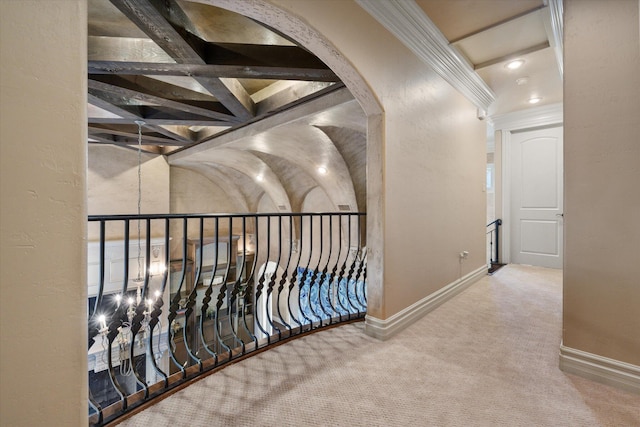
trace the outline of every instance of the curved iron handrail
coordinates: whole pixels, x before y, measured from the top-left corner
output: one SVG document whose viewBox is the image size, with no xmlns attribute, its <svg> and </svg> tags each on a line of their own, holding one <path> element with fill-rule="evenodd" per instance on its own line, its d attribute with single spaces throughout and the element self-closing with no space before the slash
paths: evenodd
<svg viewBox="0 0 640 427">
<path fill-rule="evenodd" d="M 111 422 L 165 393 L 185 385 L 192 379 L 281 342 L 332 325 L 363 319 L 366 313 L 366 248 L 363 231 L 366 215 L 362 213 L 333 212 L 325 213 L 95 215 L 88 218 L 90 225 L 99 227 L 99 241 L 90 244 L 92 265 L 89 286 L 89 424 L 100 427 Z M 145 225 L 142 234 L 130 235 L 131 220 Z M 144 260 L 135 272 L 135 258 Z"/>
</svg>

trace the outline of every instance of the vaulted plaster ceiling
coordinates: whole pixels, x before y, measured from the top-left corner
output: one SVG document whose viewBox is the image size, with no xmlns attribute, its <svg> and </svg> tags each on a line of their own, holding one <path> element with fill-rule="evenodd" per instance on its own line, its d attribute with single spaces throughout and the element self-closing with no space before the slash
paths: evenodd
<svg viewBox="0 0 640 427">
<path fill-rule="evenodd" d="M 281 211 L 300 210 L 307 195 L 321 190 L 333 204 L 327 210 L 366 210 L 366 116 L 333 71 L 302 47 L 263 24 L 226 10 L 188 0 L 89 0 L 88 79 L 89 144 L 111 144 L 137 149 L 137 121 L 144 121 L 142 149 L 150 153 L 168 154 L 172 166 L 189 169 L 223 189 L 232 198 L 242 198 L 235 203 L 254 212 L 265 194 Z M 552 19 L 553 11 L 548 2 L 556 6 L 561 0 L 415 0 L 412 6 L 436 27 L 446 45 L 466 62 L 470 71 L 491 92 L 488 115 L 498 115 L 531 107 L 528 101 L 533 95 L 542 99 L 537 105 L 562 102 L 561 57 Z M 379 5 L 396 10 L 406 3 L 358 1 L 362 7 Z M 516 71 L 505 68 L 506 61 L 523 58 L 525 64 Z M 317 168 L 328 166 L 327 174 L 320 174 Z M 425 43 L 415 38 L 408 43 Z"/>
<path fill-rule="evenodd" d="M 311 53 L 271 29 L 242 15 L 201 3 L 181 0 L 89 0 L 88 79 L 89 143 L 117 145 L 137 150 L 137 121 L 142 121 L 142 150 L 150 153 L 169 154 L 172 167 L 191 170 L 190 179 L 208 180 L 221 189 L 238 209 L 255 212 L 266 197 L 275 210 L 284 211 L 301 211 L 309 194 L 323 193 L 322 200 L 330 201 L 325 210 L 365 210 L 366 120 L 363 111 L 334 73 Z M 186 174 L 175 174 L 177 182 Z"/>
</svg>

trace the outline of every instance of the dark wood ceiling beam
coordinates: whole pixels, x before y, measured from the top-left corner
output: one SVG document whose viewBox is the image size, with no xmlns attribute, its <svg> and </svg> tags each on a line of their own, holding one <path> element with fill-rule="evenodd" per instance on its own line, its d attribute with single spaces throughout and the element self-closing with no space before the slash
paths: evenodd
<svg viewBox="0 0 640 427">
<path fill-rule="evenodd" d="M 223 127 L 228 128 L 232 126 L 227 122 L 219 122 L 204 120 L 172 118 L 165 119 L 143 119 L 147 127 L 157 125 L 189 126 Z M 130 120 L 121 118 L 101 117 L 88 117 L 88 124 L 131 124 Z"/>
<path fill-rule="evenodd" d="M 118 76 L 94 75 L 90 75 L 88 81 L 88 88 L 99 91 L 111 93 L 113 95 L 155 105 L 167 107 L 221 120 L 237 122 L 237 118 L 233 116 L 217 110 L 222 110 L 220 104 L 214 102 L 208 103 L 208 108 L 192 105 L 185 100 L 179 102 L 164 98 L 161 94 L 155 94 L 129 81 Z"/>
<path fill-rule="evenodd" d="M 141 120 L 142 116 L 137 106 L 127 106 L 119 105 L 112 97 L 108 97 L 107 94 L 89 90 L 87 95 L 88 97 L 88 103 L 118 116 L 132 123 L 136 120 Z"/>
<path fill-rule="evenodd" d="M 88 131 L 89 138 L 97 139 L 106 143 L 113 143 L 119 145 L 138 145 L 137 136 L 133 135 L 130 137 L 120 135 L 108 132 L 102 132 Z M 143 140 L 142 145 L 149 146 L 174 146 L 183 147 L 188 144 L 183 143 L 173 140 L 169 140 L 166 142 Z"/>
<path fill-rule="evenodd" d="M 137 143 L 138 134 L 136 129 L 135 131 L 129 126 L 123 127 L 122 129 L 118 129 L 108 126 L 96 124 L 87 126 L 89 134 L 97 134 L 95 135 L 106 134 L 122 137 L 125 137 L 127 141 L 131 140 Z M 142 132 L 141 141 L 147 145 L 183 145 L 185 144 L 174 140 L 146 134 Z"/>
<path fill-rule="evenodd" d="M 257 104 L 257 115 L 261 116 L 280 109 L 281 108 L 302 100 L 306 97 L 313 94 L 324 90 L 330 87 L 330 83 L 312 82 L 299 82 L 290 85 L 290 86 L 283 90 L 276 92 Z"/>
<path fill-rule="evenodd" d="M 187 158 L 191 161 L 197 160 L 199 153 L 205 152 L 210 149 L 237 141 L 241 139 L 254 136 L 278 126 L 308 117 L 331 108 L 354 100 L 353 96 L 341 82 L 309 95 L 297 101 L 282 108 L 278 114 L 270 113 L 264 117 L 260 117 L 242 126 L 207 137 L 192 146 L 179 149 L 170 154 L 170 164 L 179 164 L 182 160 Z"/>
<path fill-rule="evenodd" d="M 297 46 L 289 46 L 254 44 L 210 42 L 198 39 L 203 57 L 193 62 L 184 61 L 176 63 L 177 59 L 162 50 L 149 39 L 132 38 L 100 37 L 88 36 L 88 45 L 90 52 L 89 61 L 124 63 L 130 62 L 155 63 L 171 66 L 182 64 L 192 66 L 197 70 L 197 66 L 218 66 L 220 71 L 224 71 L 229 67 L 263 67 L 266 71 L 272 68 L 277 70 L 296 69 L 313 71 L 318 70 L 330 71 L 328 67 L 320 60 L 307 51 Z"/>
<path fill-rule="evenodd" d="M 220 104 L 217 101 L 211 94 L 192 88 L 198 84 L 192 81 L 192 87 L 180 86 L 176 83 L 139 75 L 119 75 L 115 76 L 107 75 L 93 75 L 89 74 L 89 78 L 128 88 L 164 98 L 180 102 L 201 101 L 212 103 L 214 111 L 230 115 L 230 112 Z"/>
<path fill-rule="evenodd" d="M 174 0 L 155 1 L 143 0 L 110 0 L 116 7 L 178 63 L 183 63 L 205 65 L 206 43 L 194 35 L 183 30 L 179 33 L 177 29 L 167 20 L 168 16 L 183 20 L 181 24 L 183 28 L 191 28 L 190 23 L 184 13 L 176 12 L 182 9 Z M 253 117 L 255 108 L 249 96 L 244 89 L 235 85 L 226 85 L 217 78 L 196 77 L 197 81 L 235 115 L 244 121 Z"/>
<path fill-rule="evenodd" d="M 93 74 L 141 75 L 177 76 L 198 77 L 214 77 L 248 79 L 289 80 L 305 81 L 338 82 L 339 78 L 334 72 L 328 69 L 295 68 L 283 66 L 269 66 L 217 65 L 171 64 L 163 63 L 103 61 L 90 60 L 88 64 L 88 73 Z"/>
<path fill-rule="evenodd" d="M 123 119 L 133 123 L 137 120 L 145 120 L 142 113 L 140 113 L 139 107 L 133 106 L 128 106 L 126 107 L 137 111 L 137 113 L 124 108 L 118 105 L 117 101 L 118 97 L 111 94 L 89 89 L 88 95 L 88 102 L 93 105 L 111 113 L 119 116 Z M 158 124 L 149 124 L 144 125 L 149 129 L 175 140 L 185 143 L 193 143 L 189 136 L 169 130 Z"/>
<path fill-rule="evenodd" d="M 133 145 L 120 142 L 104 136 L 96 135 L 89 135 L 90 140 L 86 141 L 90 144 L 101 145 L 114 145 L 125 148 L 137 151 L 137 144 Z M 153 146 L 148 146 L 144 145 L 140 147 L 142 152 L 150 154 L 163 154 L 164 152 L 163 147 Z"/>
<path fill-rule="evenodd" d="M 156 125 L 160 124 L 167 125 L 196 126 L 204 126 L 231 127 L 232 123 L 213 119 L 176 110 L 159 107 L 143 106 L 139 106 L 138 109 L 142 120 L 151 125 Z M 134 120 L 117 117 L 88 117 L 88 123 L 119 124 L 132 124 Z"/>
</svg>

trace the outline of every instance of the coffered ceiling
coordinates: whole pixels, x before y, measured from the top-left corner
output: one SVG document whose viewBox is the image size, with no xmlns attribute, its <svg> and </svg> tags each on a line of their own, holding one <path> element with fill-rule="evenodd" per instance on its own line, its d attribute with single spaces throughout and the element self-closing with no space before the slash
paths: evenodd
<svg viewBox="0 0 640 427">
<path fill-rule="evenodd" d="M 488 115 L 498 115 L 533 107 L 529 99 L 538 98 L 537 106 L 562 102 L 561 51 L 554 38 L 553 8 L 562 3 L 558 0 L 415 0 L 418 5 L 443 34 L 452 48 L 457 50 L 495 94 L 495 100 L 489 108 Z M 507 63 L 515 58 L 525 60 L 519 69 L 506 68 Z"/>
</svg>

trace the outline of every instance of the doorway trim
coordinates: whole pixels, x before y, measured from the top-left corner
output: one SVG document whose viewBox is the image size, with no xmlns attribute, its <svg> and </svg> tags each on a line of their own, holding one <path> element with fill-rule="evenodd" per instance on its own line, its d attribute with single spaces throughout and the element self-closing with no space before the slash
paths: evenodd
<svg viewBox="0 0 640 427">
<path fill-rule="evenodd" d="M 501 131 L 501 137 L 495 144 L 500 146 L 501 156 L 501 165 L 495 165 L 501 169 L 501 201 L 496 200 L 496 205 L 500 207 L 500 212 L 496 212 L 496 217 L 501 216 L 504 226 L 501 235 L 501 250 L 500 259 L 505 263 L 511 263 L 511 215 L 510 211 L 511 199 L 511 164 L 510 160 L 511 150 L 510 146 L 513 133 L 553 126 L 563 126 L 563 103 L 558 103 L 491 117 L 495 132 Z"/>
</svg>

